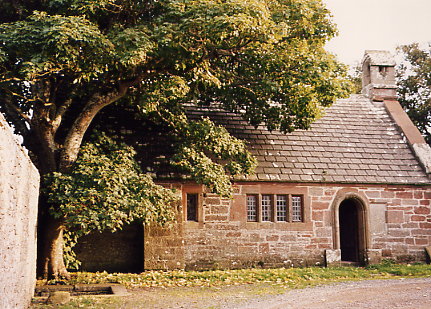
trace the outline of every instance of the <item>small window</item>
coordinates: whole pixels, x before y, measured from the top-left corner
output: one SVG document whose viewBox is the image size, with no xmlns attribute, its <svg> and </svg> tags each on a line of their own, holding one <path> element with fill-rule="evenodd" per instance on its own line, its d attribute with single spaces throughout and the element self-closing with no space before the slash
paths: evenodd
<svg viewBox="0 0 431 309">
<path fill-rule="evenodd" d="M 198 194 L 187 194 L 187 221 L 198 221 L 197 210 L 198 212 Z"/>
<path fill-rule="evenodd" d="M 292 198 L 292 221 L 295 222 L 302 222 L 303 220 L 303 200 L 302 196 L 293 195 Z"/>
<path fill-rule="evenodd" d="M 287 196 L 285 195 L 277 195 L 276 198 L 276 214 L 277 221 L 287 221 Z"/>
<path fill-rule="evenodd" d="M 247 195 L 247 221 L 251 221 L 253 222 L 257 221 L 257 196 L 255 195 Z"/>
<path fill-rule="evenodd" d="M 251 194 L 246 196 L 247 218 L 248 223 L 249 222 L 304 222 L 304 195 L 276 194 Z"/>
<path fill-rule="evenodd" d="M 271 195 L 262 195 L 261 205 L 262 215 L 262 221 L 271 221 L 272 215 L 271 199 Z"/>
</svg>

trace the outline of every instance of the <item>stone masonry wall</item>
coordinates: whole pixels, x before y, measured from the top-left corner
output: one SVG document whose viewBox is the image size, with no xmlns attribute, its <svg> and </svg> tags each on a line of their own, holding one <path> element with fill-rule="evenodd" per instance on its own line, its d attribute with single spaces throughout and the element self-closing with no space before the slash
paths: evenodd
<svg viewBox="0 0 431 309">
<path fill-rule="evenodd" d="M 94 272 L 98 271 L 117 272 L 129 272 L 138 273 L 142 272 L 144 267 L 143 260 L 143 246 L 144 238 L 143 225 L 140 221 L 125 226 L 120 230 L 113 232 L 108 230 L 103 232 L 95 231 L 87 235 L 80 237 L 74 249 L 77 259 L 82 262 L 78 270 Z"/>
<path fill-rule="evenodd" d="M 430 210 L 431 188 L 423 186 L 369 185 L 348 186 L 344 185 L 311 185 L 272 183 L 238 184 L 233 200 L 222 199 L 212 194 L 202 192 L 202 211 L 199 222 L 184 222 L 184 244 L 186 268 L 193 269 L 286 266 L 323 264 L 325 249 L 339 249 L 339 239 L 337 227 L 337 207 L 344 199 L 352 197 L 361 201 L 365 208 L 365 219 L 364 224 L 366 249 L 379 258 L 390 258 L 405 261 L 425 261 L 424 247 L 431 245 L 431 219 Z M 304 198 L 304 222 L 299 223 L 279 222 L 246 222 L 246 194 L 302 194 Z"/>
<path fill-rule="evenodd" d="M 0 308 L 8 309 L 13 308 L 25 308 L 29 306 L 35 285 L 36 275 L 36 227 L 39 184 L 39 174 L 12 134 L 3 116 L 0 113 Z"/>
<path fill-rule="evenodd" d="M 165 270 L 174 269 L 184 269 L 184 241 L 182 235 L 183 231 L 181 222 L 169 227 L 162 227 L 155 225 L 146 225 L 144 231 L 144 268 L 147 269 Z"/>
<path fill-rule="evenodd" d="M 177 208 L 176 222 L 172 223 L 170 226 L 162 227 L 156 224 L 147 224 L 144 228 L 144 269 L 159 269 L 163 270 L 174 269 L 182 269 L 185 267 L 184 260 L 184 248 L 183 225 L 183 212 L 182 205 L 172 205 Z M 168 184 L 160 184 L 170 188 L 178 189 L 178 194 L 181 194 L 181 186 Z"/>
</svg>

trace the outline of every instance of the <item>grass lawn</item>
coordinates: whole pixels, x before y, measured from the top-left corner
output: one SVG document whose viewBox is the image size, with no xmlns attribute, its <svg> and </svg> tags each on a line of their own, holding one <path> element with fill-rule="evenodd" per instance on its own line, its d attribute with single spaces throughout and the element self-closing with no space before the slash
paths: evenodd
<svg viewBox="0 0 431 309">
<path fill-rule="evenodd" d="M 169 297 L 180 297 L 187 293 L 196 294 L 196 288 L 200 288 L 198 293 L 204 295 L 213 293 L 215 298 L 220 289 L 224 289 L 223 294 L 230 291 L 225 287 L 248 286 L 249 293 L 282 293 L 287 289 L 291 289 L 343 281 L 357 280 L 417 277 L 426 277 L 431 276 L 431 265 L 419 264 L 395 264 L 387 261 L 381 264 L 364 267 L 336 267 L 330 268 L 316 267 L 300 268 L 225 270 L 199 271 L 148 271 L 138 274 L 115 273 L 111 274 L 105 272 L 97 273 L 73 273 L 67 284 L 119 283 L 131 290 L 150 291 L 157 295 L 170 294 Z M 69 304 L 55 307 L 42 304 L 33 304 L 31 308 L 120 308 L 126 300 L 131 301 L 126 297 L 79 296 L 73 298 Z M 134 293 L 136 304 L 145 300 L 139 298 L 139 293 Z M 148 292 L 145 301 L 150 301 Z M 147 303 L 148 307 L 140 308 L 151 308 L 150 303 Z M 42 285 L 47 282 L 37 282 Z"/>
</svg>

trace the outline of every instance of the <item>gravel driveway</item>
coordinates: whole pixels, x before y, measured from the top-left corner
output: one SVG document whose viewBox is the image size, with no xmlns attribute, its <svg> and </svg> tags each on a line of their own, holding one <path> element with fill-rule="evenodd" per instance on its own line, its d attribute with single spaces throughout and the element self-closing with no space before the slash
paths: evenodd
<svg viewBox="0 0 431 309">
<path fill-rule="evenodd" d="M 334 309 L 347 308 L 351 309 L 364 308 L 379 308 L 427 309 L 431 308 L 431 278 L 418 278 L 412 279 L 369 280 L 363 281 L 346 282 L 294 290 L 287 290 L 268 284 L 263 284 L 214 288 L 194 288 L 142 289 L 133 291 L 121 308 L 144 308 L 159 309 L 177 308 L 238 309 L 292 309 L 296 308 L 307 309 L 319 308 L 326 309 Z"/>
<path fill-rule="evenodd" d="M 259 309 L 266 308 L 271 309 L 294 308 L 325 308 L 329 309 L 348 308 L 402 308 L 427 309 L 431 308 L 431 278 L 422 278 L 418 279 L 377 280 L 341 283 L 298 290 L 292 290 L 280 295 L 274 296 L 270 299 L 257 300 L 242 306 L 229 308 Z"/>
</svg>

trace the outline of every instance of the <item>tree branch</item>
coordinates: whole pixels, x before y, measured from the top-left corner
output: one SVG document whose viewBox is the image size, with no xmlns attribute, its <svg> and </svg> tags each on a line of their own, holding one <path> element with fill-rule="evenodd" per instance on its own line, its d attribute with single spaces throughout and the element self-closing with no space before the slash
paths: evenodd
<svg viewBox="0 0 431 309">
<path fill-rule="evenodd" d="M 65 101 L 57 110 L 54 117 L 51 122 L 54 130 L 56 132 L 60 125 L 64 115 L 71 105 L 73 101 L 73 98 L 71 97 Z"/>
<path fill-rule="evenodd" d="M 30 125 L 32 129 L 33 134 L 35 134 L 34 138 L 36 139 L 38 144 L 36 150 L 39 158 L 44 158 L 40 161 L 40 165 L 39 167 L 42 174 L 52 172 L 57 170 L 56 155 L 58 149 L 58 145 L 55 141 L 55 132 L 50 121 L 49 117 L 50 107 L 43 104 L 34 104 L 32 121 Z"/>
<path fill-rule="evenodd" d="M 8 96 L 5 96 L 2 101 L 6 103 L 3 110 L 7 116 L 12 122 L 14 126 L 17 133 L 22 135 L 23 137 L 27 135 L 28 135 L 29 131 L 28 127 L 26 125 L 26 121 L 28 124 L 29 120 L 29 116 L 24 114 L 28 119 L 23 118 L 22 116 L 23 112 L 13 104 Z"/>
<path fill-rule="evenodd" d="M 99 93 L 95 93 L 88 102 L 73 124 L 65 140 L 63 149 L 62 149 L 60 157 L 59 172 L 68 171 L 72 166 L 75 161 L 76 161 L 83 138 L 89 126 L 94 118 L 101 109 L 117 101 L 121 98 L 125 96 L 129 87 L 137 84 L 141 80 L 138 77 L 132 80 L 120 82 L 118 89 L 107 94 L 103 95 Z"/>
<path fill-rule="evenodd" d="M 5 102 L 7 106 L 14 111 L 16 115 L 17 115 L 27 122 L 28 123 L 32 122 L 31 121 L 31 118 L 17 106 L 13 103 L 11 102 L 10 98 L 7 97 L 2 101 Z M 12 92 L 11 94 L 13 94 Z"/>
</svg>

